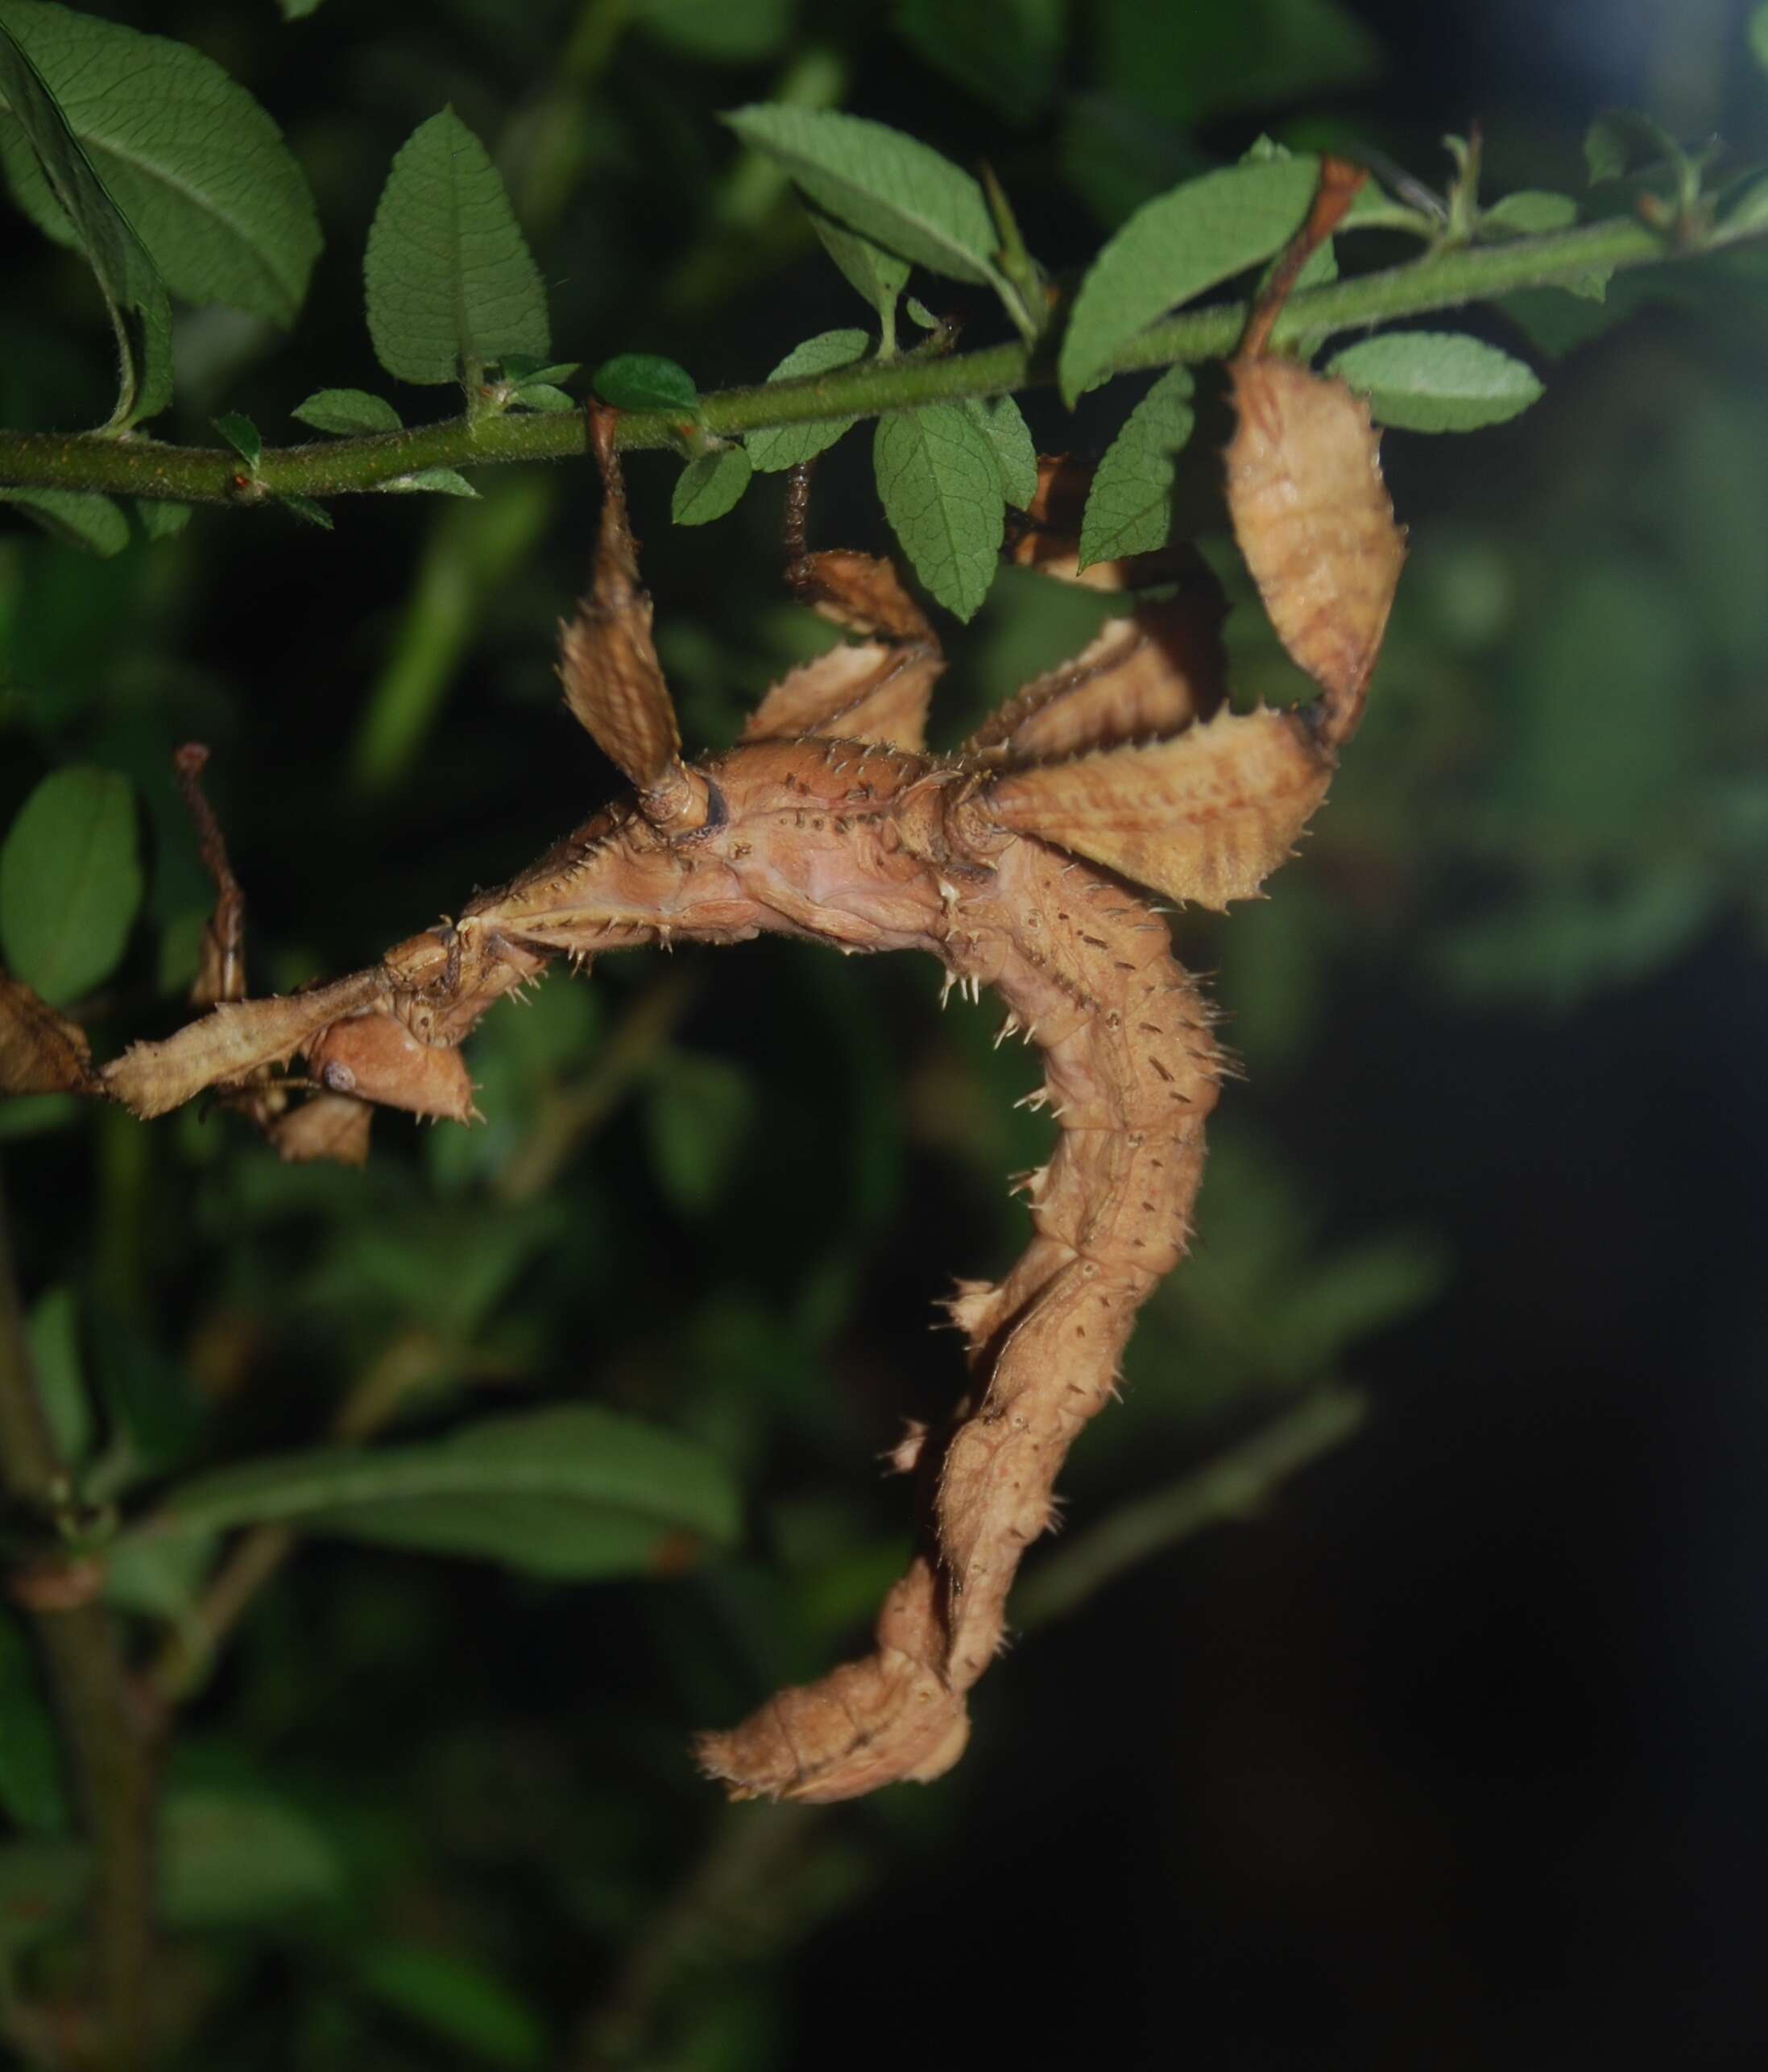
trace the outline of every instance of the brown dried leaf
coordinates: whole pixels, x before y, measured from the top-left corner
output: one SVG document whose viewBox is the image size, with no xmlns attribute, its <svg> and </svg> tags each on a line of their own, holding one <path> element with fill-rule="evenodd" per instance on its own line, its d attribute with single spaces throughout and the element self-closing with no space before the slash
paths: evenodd
<svg viewBox="0 0 1768 2072">
<path fill-rule="evenodd" d="M 1121 748 L 1007 773 L 989 782 L 977 798 L 980 810 L 998 825 L 1047 840 L 1176 899 L 1220 910 L 1232 900 L 1248 897 L 1281 862 L 1326 793 L 1332 768 L 1302 716 L 1261 709 L 1248 716 L 1224 713 L 1166 741 L 1143 747 Z"/>
<path fill-rule="evenodd" d="M 1344 387 L 1284 361 L 1258 359 L 1235 362 L 1229 369 L 1240 424 L 1226 456 L 1228 502 L 1236 538 L 1275 629 L 1290 656 L 1323 688 L 1322 738 L 1329 747 L 1348 739 L 1360 719 L 1368 680 L 1377 658 L 1404 556 L 1404 545 L 1380 471 L 1377 441 L 1366 405 Z"/>
<path fill-rule="evenodd" d="M 54 1011 L 31 989 L 0 971 L 0 1093 L 14 1095 L 100 1090 L 91 1066 L 89 1044 L 82 1029 Z"/>
</svg>

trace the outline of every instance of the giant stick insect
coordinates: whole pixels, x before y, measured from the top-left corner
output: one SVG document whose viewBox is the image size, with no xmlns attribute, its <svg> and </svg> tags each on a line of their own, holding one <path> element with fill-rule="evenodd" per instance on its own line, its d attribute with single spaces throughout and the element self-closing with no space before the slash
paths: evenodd
<svg viewBox="0 0 1768 2072">
<path fill-rule="evenodd" d="M 1301 263 L 1344 213 L 1361 175 L 1329 159 L 1309 221 L 1278 267 L 1229 372 L 1239 428 L 1225 457 L 1235 535 L 1282 643 L 1321 688 L 1311 705 L 1236 713 L 1224 700 L 1219 598 L 1188 548 L 1104 565 L 1082 577 L 1064 527 L 1076 471 L 1049 462 L 1016 557 L 1053 575 L 1141 595 L 1074 660 L 1027 685 L 953 755 L 927 751 L 923 724 L 942 658 L 933 628 L 888 564 L 859 553 L 804 550 L 802 478 L 788 513 L 793 589 L 854 637 L 772 688 L 729 753 L 685 762 L 627 516 L 612 412 L 591 414 L 605 489 L 590 591 L 563 631 L 561 672 L 569 705 L 632 788 L 508 883 L 352 977 L 280 999 L 238 999 L 237 895 L 187 751 L 184 776 L 222 894 L 199 984 L 209 1014 L 97 1069 L 79 1031 L 10 982 L 0 996 L 0 1086 L 78 1086 L 151 1117 L 209 1088 L 250 1114 L 288 1156 L 362 1156 L 371 1103 L 466 1119 L 473 1110 L 459 1044 L 488 1008 L 561 956 L 580 966 L 612 949 L 686 941 L 732 944 L 771 930 L 858 951 L 922 949 L 973 996 L 992 986 L 1041 1060 L 1058 1142 L 1047 1164 L 1025 1178 L 1033 1236 L 1000 1283 L 961 1282 L 948 1307 L 967 1345 L 970 1390 L 942 1431 L 912 1431 L 893 1458 L 922 1492 L 923 1544 L 881 1609 L 872 1652 L 698 1743 L 701 1764 L 734 1794 L 829 1801 L 945 1772 L 967 1741 L 967 1694 L 1001 1645 L 1007 1593 L 1022 1552 L 1049 1524 L 1054 1479 L 1073 1438 L 1111 1396 L 1137 1310 L 1184 1253 L 1223 1064 L 1206 1004 L 1144 890 L 1217 909 L 1255 893 L 1315 813 L 1360 716 L 1402 559 L 1367 408 L 1344 388 L 1265 351 L 1271 324 Z"/>
</svg>

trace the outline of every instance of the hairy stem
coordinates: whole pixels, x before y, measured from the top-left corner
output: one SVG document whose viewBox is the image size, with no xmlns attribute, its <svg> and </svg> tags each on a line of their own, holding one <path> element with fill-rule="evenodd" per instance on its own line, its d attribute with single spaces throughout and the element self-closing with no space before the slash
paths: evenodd
<svg viewBox="0 0 1768 2072">
<path fill-rule="evenodd" d="M 234 452 L 93 434 L 0 433 L 0 486 L 57 488 L 196 502 L 263 505 L 284 495 L 321 498 L 379 489 L 418 469 L 582 457 L 588 451 L 586 419 L 578 412 L 466 416 L 400 432 L 267 449 L 250 477 Z M 1684 245 L 1626 217 L 1577 229 L 1442 251 L 1294 296 L 1273 329 L 1274 344 L 1311 345 L 1334 332 L 1497 297 L 1526 287 L 1575 284 L 1600 275 L 1721 248 L 1759 233 L 1716 231 L 1700 247 Z M 960 355 L 872 361 L 809 379 L 724 390 L 703 398 L 697 426 L 669 412 L 627 412 L 620 419 L 617 441 L 623 449 L 678 447 L 695 428 L 718 436 L 837 416 L 867 416 L 939 400 L 992 395 L 1052 383 L 1055 373 L 1048 351 L 1013 342 Z M 1225 357 L 1246 322 L 1246 307 L 1232 303 L 1187 312 L 1149 328 L 1120 351 L 1115 372 Z"/>
<path fill-rule="evenodd" d="M 101 2062 L 112 2072 L 126 2072 L 145 2058 L 152 1917 L 154 1749 L 144 1709 L 132 1692 L 107 1608 L 93 1601 L 59 1611 L 27 1605 L 44 1656 L 95 1863 L 90 1903 L 102 2040 Z M 41 1521 L 51 1518 L 68 1503 L 68 1478 L 55 1449 L 35 1388 L 7 1236 L 3 1201 L 0 1201 L 0 1484 L 9 1503 Z"/>
</svg>

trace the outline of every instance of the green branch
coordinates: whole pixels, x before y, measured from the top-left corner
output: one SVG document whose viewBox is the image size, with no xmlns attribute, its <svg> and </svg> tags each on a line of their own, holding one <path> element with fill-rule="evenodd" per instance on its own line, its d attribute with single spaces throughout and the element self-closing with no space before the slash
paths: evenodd
<svg viewBox="0 0 1768 2072">
<path fill-rule="evenodd" d="M 19 1590 L 33 1620 L 65 1732 L 84 1821 L 94 1853 L 90 1905 L 101 2043 L 97 2062 L 111 2072 L 122 2072 L 145 2061 L 153 1898 L 153 1751 L 105 1605 L 81 1601 L 64 1608 L 39 1608 L 40 1593 Z M 53 1444 L 35 1383 L 6 1234 L 3 1201 L 0 1201 L 0 1488 L 7 1501 L 36 1524 L 45 1524 L 68 1505 L 69 1482 Z"/>
<path fill-rule="evenodd" d="M 1119 1576 L 1209 1525 L 1248 1515 L 1269 1499 L 1279 1485 L 1353 1434 L 1368 1415 L 1368 1399 L 1358 1391 L 1329 1384 L 1315 1391 L 1265 1428 L 1217 1455 L 1174 1485 L 1124 1505 L 1050 1554 L 1023 1584 L 1015 1600 L 1015 1619 L 1025 1631 L 1072 1611 Z"/>
<path fill-rule="evenodd" d="M 100 434 L 0 433 L 0 486 L 95 492 L 201 503 L 259 504 L 287 495 L 317 498 L 376 490 L 422 469 L 578 457 L 587 452 L 585 420 L 577 412 L 466 416 L 409 430 L 267 449 L 251 473 L 234 452 Z M 1575 285 L 1609 273 L 1720 249 L 1761 233 L 1759 225 L 1729 234 L 1723 228 L 1698 246 L 1681 243 L 1631 218 L 1618 217 L 1579 229 L 1435 252 L 1402 265 L 1296 295 L 1274 329 L 1274 343 L 1312 346 L 1332 333 L 1496 298 L 1528 287 Z M 1014 341 L 971 354 L 874 361 L 807 379 L 724 390 L 702 399 L 698 429 L 718 436 L 840 416 L 869 417 L 938 400 L 990 396 L 1053 382 L 1050 354 Z M 1149 328 L 1117 355 L 1114 373 L 1222 358 L 1234 349 L 1248 314 L 1243 304 L 1223 304 L 1182 314 Z M 622 416 L 619 442 L 623 449 L 677 448 L 696 428 L 666 411 L 634 411 Z"/>
</svg>

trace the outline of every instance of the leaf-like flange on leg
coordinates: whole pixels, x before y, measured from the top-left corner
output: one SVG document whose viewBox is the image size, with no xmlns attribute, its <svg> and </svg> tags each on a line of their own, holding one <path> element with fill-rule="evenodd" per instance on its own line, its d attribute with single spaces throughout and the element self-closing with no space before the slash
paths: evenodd
<svg viewBox="0 0 1768 2072">
<path fill-rule="evenodd" d="M 1226 455 L 1228 500 L 1236 539 L 1278 637 L 1292 658 L 1322 686 L 1322 736 L 1334 746 L 1349 738 L 1360 721 L 1404 559 L 1404 541 L 1380 473 L 1378 445 L 1367 405 L 1338 382 L 1321 378 L 1294 363 L 1257 358 L 1229 369 L 1240 424 Z"/>
<path fill-rule="evenodd" d="M 618 412 L 591 406 L 589 415 L 591 438 L 603 478 L 604 495 L 590 594 L 581 601 L 574 618 L 561 625 L 559 672 L 572 713 L 636 789 L 646 817 L 668 832 L 685 831 L 704 825 L 706 810 L 706 788 L 683 768 L 677 717 L 652 638 L 652 602 L 640 584 L 636 546 L 627 515 L 622 471 L 613 440 Z"/>
<path fill-rule="evenodd" d="M 1041 837 L 1176 899 L 1221 910 L 1232 900 L 1249 897 L 1284 859 L 1326 793 L 1334 765 L 1302 715 L 1263 709 L 1245 715 L 1223 713 L 1167 740 L 1139 747 L 1119 748 L 1004 773 L 985 784 L 967 807 L 996 826 Z"/>
<path fill-rule="evenodd" d="M 843 630 L 867 637 L 857 643 L 838 647 L 793 671 L 768 690 L 743 729 L 743 740 L 834 738 L 895 746 L 917 754 L 924 749 L 925 718 L 931 689 L 945 666 L 936 633 L 889 563 L 862 553 L 838 550 L 809 553 L 803 544 L 810 469 L 804 465 L 792 471 L 786 509 L 787 582 L 801 600 Z"/>
<path fill-rule="evenodd" d="M 458 1048 L 420 1043 L 391 1013 L 371 1011 L 332 1023 L 304 1047 L 311 1075 L 329 1092 L 406 1110 L 421 1116 L 466 1122 L 475 1119 L 472 1086 Z"/>
<path fill-rule="evenodd" d="M 265 1133 L 282 1160 L 289 1163 L 325 1161 L 352 1166 L 365 1164 L 368 1156 L 373 1110 L 369 1102 L 346 1094 L 320 1093 L 286 1111 L 266 1125 Z"/>
<path fill-rule="evenodd" d="M 222 1003 L 163 1041 L 137 1043 L 99 1074 L 102 1089 L 145 1120 L 168 1112 L 209 1089 L 238 1082 L 262 1065 L 286 1062 L 329 1024 L 371 1006 L 390 990 L 386 971 L 379 966 L 325 986 L 291 996 Z"/>
<path fill-rule="evenodd" d="M 1009 551 L 1012 560 L 1063 581 L 1108 592 L 1135 593 L 1160 586 L 1167 594 L 1139 596 L 1130 614 L 1109 621 L 1078 656 L 1033 680 L 991 716 L 964 746 L 966 759 L 991 767 L 1016 767 L 1169 734 L 1218 709 L 1224 696 L 1225 657 L 1219 633 L 1227 605 L 1217 581 L 1193 548 L 1176 544 L 1157 552 L 1079 567 L 1078 528 L 1091 470 L 1065 457 L 1043 457 L 1029 520 Z"/>
</svg>

